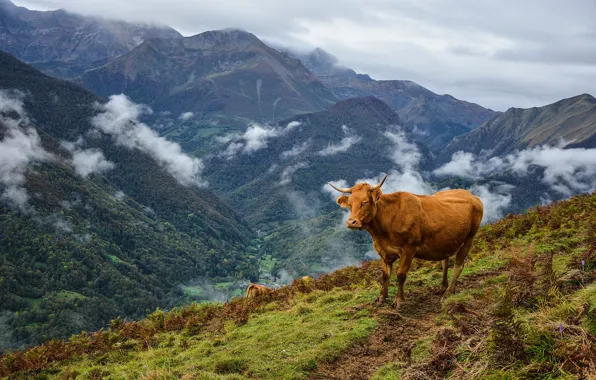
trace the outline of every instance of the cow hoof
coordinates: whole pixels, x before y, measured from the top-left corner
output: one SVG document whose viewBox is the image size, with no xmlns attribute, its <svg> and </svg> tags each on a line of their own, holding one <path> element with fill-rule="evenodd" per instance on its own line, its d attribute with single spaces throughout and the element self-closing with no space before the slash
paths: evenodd
<svg viewBox="0 0 596 380">
<path fill-rule="evenodd" d="M 440 302 L 441 300 L 441 303 L 445 301 L 448 297 L 454 294 L 454 291 L 452 291 L 448 289 L 447 288 L 441 297 Z"/>
<path fill-rule="evenodd" d="M 396 299 L 395 301 L 394 299 L 393 306 L 396 310 L 400 309 L 404 301 L 400 299 Z"/>
</svg>

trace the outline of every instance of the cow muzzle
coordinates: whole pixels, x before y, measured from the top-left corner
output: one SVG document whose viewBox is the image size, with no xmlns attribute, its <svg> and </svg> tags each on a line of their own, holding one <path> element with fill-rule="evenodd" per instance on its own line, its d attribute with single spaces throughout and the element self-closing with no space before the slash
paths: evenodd
<svg viewBox="0 0 596 380">
<path fill-rule="evenodd" d="M 359 220 L 352 218 L 351 218 L 347 220 L 346 225 L 348 229 L 353 229 L 359 230 L 357 229 L 362 229 L 362 222 Z"/>
</svg>

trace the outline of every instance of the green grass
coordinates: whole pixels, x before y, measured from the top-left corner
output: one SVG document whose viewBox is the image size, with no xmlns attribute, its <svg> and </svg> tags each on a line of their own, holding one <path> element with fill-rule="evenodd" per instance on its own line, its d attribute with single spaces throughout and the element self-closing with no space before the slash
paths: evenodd
<svg viewBox="0 0 596 380">
<path fill-rule="evenodd" d="M 87 298 L 87 297 L 81 294 L 75 292 L 63 290 L 58 292 L 57 291 L 55 298 L 59 300 L 69 301 L 78 300 L 83 300 Z"/>
<path fill-rule="evenodd" d="M 397 362 L 392 362 L 385 365 L 378 369 L 374 375 L 372 376 L 372 380 L 399 380 L 401 377 L 403 372 L 403 368 L 405 365 L 405 363 Z"/>
<path fill-rule="evenodd" d="M 223 334 L 206 333 L 190 337 L 174 333 L 160 334 L 157 338 L 158 343 L 146 351 L 118 351 L 107 356 L 103 354 L 93 355 L 58 364 L 51 376 L 61 377 L 68 370 L 77 372 L 84 377 L 88 377 L 99 368 L 112 378 L 136 378 L 154 373 L 176 377 L 182 374 L 190 374 L 203 378 L 217 378 L 221 375 L 236 374 L 238 378 L 301 379 L 321 361 L 331 361 L 357 340 L 365 339 L 374 329 L 375 321 L 368 312 L 357 316 L 349 308 L 374 299 L 374 292 L 364 289 L 356 292 L 341 290 L 326 292 L 319 291 L 296 297 L 289 308 L 255 315 L 244 325 L 238 326 L 231 322 L 225 324 Z"/>
<path fill-rule="evenodd" d="M 181 286 L 184 292 L 184 294 L 193 297 L 200 297 L 204 294 L 204 290 L 199 286 Z"/>
<path fill-rule="evenodd" d="M 108 257 L 112 264 L 119 264 L 124 263 L 126 262 L 122 260 L 118 257 L 114 255 L 108 255 Z"/>
</svg>

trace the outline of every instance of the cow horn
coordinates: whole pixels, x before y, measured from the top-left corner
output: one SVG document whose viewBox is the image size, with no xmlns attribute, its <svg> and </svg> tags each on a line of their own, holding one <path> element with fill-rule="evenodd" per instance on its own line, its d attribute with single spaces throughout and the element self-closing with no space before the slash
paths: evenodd
<svg viewBox="0 0 596 380">
<path fill-rule="evenodd" d="M 339 188 L 334 185 L 333 184 L 329 182 L 329 185 L 333 188 L 339 192 L 344 193 L 350 193 L 351 195 L 352 191 L 351 188 Z"/>
<path fill-rule="evenodd" d="M 389 175 L 385 175 L 385 176 L 381 182 L 377 185 L 371 188 L 374 189 L 372 190 L 377 189 L 381 188 L 381 187 L 384 183 L 388 176 Z"/>
</svg>

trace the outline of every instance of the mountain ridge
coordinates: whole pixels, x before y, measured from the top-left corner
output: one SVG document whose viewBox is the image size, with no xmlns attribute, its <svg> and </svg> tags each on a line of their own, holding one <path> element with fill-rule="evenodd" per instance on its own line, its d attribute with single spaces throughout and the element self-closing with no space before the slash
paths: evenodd
<svg viewBox="0 0 596 380">
<path fill-rule="evenodd" d="M 201 117 L 211 116 L 228 122 L 245 123 L 249 120 L 259 121 L 281 119 L 294 114 L 322 110 L 337 100 L 325 86 L 297 60 L 285 56 L 266 45 L 251 33 L 235 29 L 209 31 L 194 36 L 177 39 L 151 39 L 124 55 L 111 61 L 103 67 L 87 71 L 75 80 L 99 95 L 105 96 L 115 93 L 125 93 L 138 102 L 147 104 L 158 111 L 167 111 L 177 114 L 192 112 Z"/>
<path fill-rule="evenodd" d="M 459 150 L 489 157 L 508 154 L 516 150 L 520 150 L 541 145 L 558 145 L 563 144 L 564 147 L 596 147 L 589 142 L 594 140 L 596 135 L 596 99 L 588 94 L 581 94 L 543 106 L 524 109 L 512 107 L 505 112 L 494 116 L 481 126 L 467 134 L 457 137 L 445 148 L 440 157 L 441 162 L 450 159 L 451 155 Z"/>
<path fill-rule="evenodd" d="M 146 39 L 156 37 L 178 38 L 183 37 L 172 28 L 143 24 L 137 24 L 120 21 L 77 15 L 63 10 L 49 11 L 31 11 L 24 7 L 18 7 L 9 1 L 3 1 L 0 6 L 2 10 L 0 21 L 0 36 L 3 50 L 53 76 L 66 78 L 75 77 L 87 69 L 103 65 L 111 59 L 129 51 Z"/>
<path fill-rule="evenodd" d="M 340 65 L 339 59 L 320 48 L 316 48 L 310 54 L 302 54 L 290 53 L 303 61 L 312 72 L 320 74 L 321 81 L 340 99 L 344 99 L 353 97 L 374 96 L 382 100 L 393 108 L 410 128 L 416 128 L 420 133 L 417 139 L 425 144 L 437 153 L 443 147 L 454 137 L 465 133 L 477 127 L 496 113 L 477 104 L 457 99 L 449 94 L 439 95 L 414 82 L 407 80 L 376 80 L 365 74 L 358 74 L 353 70 Z"/>
</svg>

